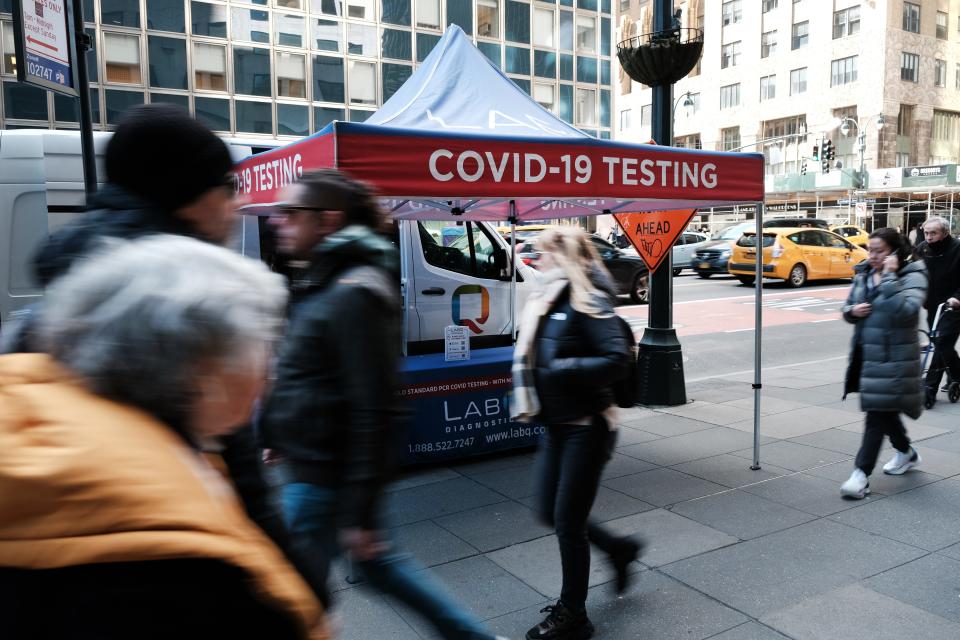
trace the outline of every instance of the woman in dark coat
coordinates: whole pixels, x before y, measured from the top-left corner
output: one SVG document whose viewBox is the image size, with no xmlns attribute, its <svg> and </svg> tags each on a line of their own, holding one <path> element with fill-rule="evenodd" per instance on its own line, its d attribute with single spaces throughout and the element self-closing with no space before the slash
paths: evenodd
<svg viewBox="0 0 960 640">
<path fill-rule="evenodd" d="M 556 227 L 543 232 L 536 242 L 541 255 L 538 265 L 545 273 L 545 289 L 526 303 L 513 365 L 514 393 L 512 408 L 515 419 L 543 424 L 547 428 L 538 455 L 538 511 L 542 519 L 556 530 L 561 555 L 563 582 L 559 602 L 545 608 L 546 618 L 525 635 L 528 640 L 588 639 L 594 631 L 585 609 L 590 567 L 590 542 L 608 554 L 617 574 L 617 590 L 626 589 L 628 564 L 637 558 L 641 546 L 636 540 L 615 536 L 587 519 L 598 489 L 601 473 L 613 450 L 616 437 L 612 385 L 628 376 L 632 345 L 614 311 L 614 284 L 585 233 L 577 227 Z"/>
<path fill-rule="evenodd" d="M 843 311 L 844 318 L 855 326 L 844 397 L 847 393 L 860 391 L 862 410 L 866 412 L 865 430 L 861 447 L 856 458 L 854 471 L 840 489 L 845 497 L 861 499 L 869 493 L 869 477 L 876 463 L 884 437 L 888 436 L 897 454 L 882 467 L 885 474 L 899 475 L 920 464 L 920 456 L 911 445 L 900 417 L 901 412 L 916 420 L 922 414 L 923 402 L 918 325 L 919 313 L 926 295 L 928 280 L 924 263 L 909 260 L 909 243 L 893 229 L 883 228 L 873 232 L 868 240 L 869 259 L 856 267 L 854 281 Z"/>
</svg>

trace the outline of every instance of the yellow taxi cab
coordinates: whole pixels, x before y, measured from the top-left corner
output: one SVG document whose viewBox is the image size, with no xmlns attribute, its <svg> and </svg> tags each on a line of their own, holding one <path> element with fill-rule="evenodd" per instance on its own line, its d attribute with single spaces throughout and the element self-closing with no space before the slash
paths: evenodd
<svg viewBox="0 0 960 640">
<path fill-rule="evenodd" d="M 821 279 L 853 279 L 854 267 L 869 256 L 867 251 L 833 233 L 821 229 L 805 228 L 768 228 L 763 230 L 763 274 L 765 278 L 783 279 L 792 287 L 802 287 L 808 280 Z M 753 284 L 755 280 L 756 232 L 747 232 L 735 243 L 727 270 L 745 284 Z"/>
<path fill-rule="evenodd" d="M 863 229 L 854 225 L 838 225 L 830 228 L 830 231 L 842 237 L 853 244 L 866 249 L 870 235 Z"/>
</svg>

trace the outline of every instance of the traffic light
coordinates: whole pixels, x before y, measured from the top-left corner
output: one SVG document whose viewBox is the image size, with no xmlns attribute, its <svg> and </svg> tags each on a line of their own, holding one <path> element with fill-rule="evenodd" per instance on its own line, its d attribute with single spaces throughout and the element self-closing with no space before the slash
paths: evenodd
<svg viewBox="0 0 960 640">
<path fill-rule="evenodd" d="M 821 146 L 821 168 L 823 173 L 829 173 L 832 159 L 835 157 L 835 153 L 832 141 L 828 139 L 824 139 Z"/>
<path fill-rule="evenodd" d="M 807 161 L 803 160 L 801 165 L 800 174 L 804 176 L 807 172 Z"/>
<path fill-rule="evenodd" d="M 817 160 L 819 160 L 819 149 L 817 145 L 814 145 L 812 151 L 812 159 L 816 161 Z"/>
</svg>

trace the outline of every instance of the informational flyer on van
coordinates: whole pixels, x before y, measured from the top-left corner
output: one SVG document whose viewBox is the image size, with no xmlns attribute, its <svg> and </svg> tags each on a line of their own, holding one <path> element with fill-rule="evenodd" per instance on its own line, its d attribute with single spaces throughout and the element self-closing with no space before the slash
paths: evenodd
<svg viewBox="0 0 960 640">
<path fill-rule="evenodd" d="M 17 54 L 22 63 L 17 68 L 19 80 L 70 95 L 77 95 L 76 81 L 72 63 L 74 48 L 71 38 L 72 33 L 69 0 L 24 0 L 16 5 L 20 11 L 17 15 Z"/>
<path fill-rule="evenodd" d="M 445 362 L 469 360 L 470 356 L 469 339 L 469 332 L 466 326 L 451 325 L 445 327 Z"/>
</svg>

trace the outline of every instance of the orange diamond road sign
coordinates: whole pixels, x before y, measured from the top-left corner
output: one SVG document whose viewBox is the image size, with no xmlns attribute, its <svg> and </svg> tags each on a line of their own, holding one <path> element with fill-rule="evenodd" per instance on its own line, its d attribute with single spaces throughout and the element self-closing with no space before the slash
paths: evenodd
<svg viewBox="0 0 960 640">
<path fill-rule="evenodd" d="M 683 232 L 696 213 L 696 209 L 684 209 L 637 213 L 617 213 L 614 217 L 652 273 L 656 270 L 668 254 L 676 240 Z"/>
</svg>

